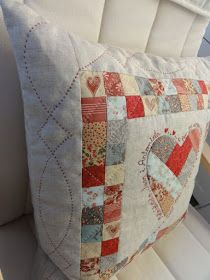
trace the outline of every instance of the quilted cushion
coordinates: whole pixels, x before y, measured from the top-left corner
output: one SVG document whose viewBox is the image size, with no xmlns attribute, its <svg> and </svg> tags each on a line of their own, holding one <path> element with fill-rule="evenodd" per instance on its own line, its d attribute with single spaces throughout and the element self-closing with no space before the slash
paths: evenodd
<svg viewBox="0 0 210 280">
<path fill-rule="evenodd" d="M 75 32 L 92 41 L 108 43 L 134 50 L 167 56 L 188 56 L 196 55 L 202 39 L 204 32 L 209 20 L 209 5 L 210 1 L 196 0 L 189 0 L 187 6 L 185 1 L 153 0 L 92 0 L 90 5 L 89 1 L 77 0 L 62 0 L 58 1 L 54 0 L 18 0 L 31 7 L 40 14 L 52 21 L 65 27 L 68 31 Z M 3 20 L 1 10 L 0 13 L 0 36 L 1 40 L 0 49 L 0 86 L 2 90 L 0 106 L 0 155 L 1 174 L 0 179 L 0 195 L 3 201 L 0 205 L 0 224 L 6 223 L 20 216 L 25 212 L 32 212 L 29 199 L 25 208 L 28 186 L 28 170 L 24 137 L 23 111 L 16 68 L 9 40 Z M 5 165 L 5 157 L 8 161 Z"/>
<path fill-rule="evenodd" d="M 193 58 L 185 58 L 179 59 L 158 57 L 88 42 L 73 34 L 68 33 L 52 25 L 25 5 L 12 1 L 4 0 L 3 5 L 5 20 L 11 37 L 20 76 L 24 108 L 31 185 L 37 230 L 41 247 L 46 253 L 48 261 L 44 269 L 37 269 L 36 279 L 84 279 L 89 280 L 108 279 L 140 253 L 175 226 L 184 216 L 191 195 L 203 145 L 206 135 L 208 119 L 209 59 Z"/>
</svg>

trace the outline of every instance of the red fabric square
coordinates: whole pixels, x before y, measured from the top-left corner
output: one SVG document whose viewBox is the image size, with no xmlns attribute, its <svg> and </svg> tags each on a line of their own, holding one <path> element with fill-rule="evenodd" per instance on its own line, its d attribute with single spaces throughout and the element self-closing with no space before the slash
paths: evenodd
<svg viewBox="0 0 210 280">
<path fill-rule="evenodd" d="M 121 81 L 120 76 L 118 73 L 106 72 L 104 72 L 103 75 L 104 79 L 104 83 L 105 91 L 106 95 L 111 96 L 120 96 L 124 95 L 124 91 L 123 86 Z"/>
<path fill-rule="evenodd" d="M 104 194 L 105 194 L 104 209 L 104 222 L 105 224 L 111 222 L 119 220 L 121 216 L 121 212 L 122 196 L 122 185 L 114 185 L 116 186 L 111 186 L 105 187 Z"/>
<path fill-rule="evenodd" d="M 166 161 L 166 166 L 177 176 L 179 175 L 185 163 L 192 148 L 192 143 L 189 136 L 187 136 L 184 142 L 181 147 L 179 144 L 176 144 L 167 162 Z"/>
<path fill-rule="evenodd" d="M 104 256 L 110 255 L 118 252 L 119 238 L 115 238 L 115 239 L 108 240 L 106 241 L 102 241 L 101 255 Z"/>
<path fill-rule="evenodd" d="M 144 109 L 144 107 L 142 99 L 140 96 L 126 96 L 127 114 L 127 118 L 129 119 L 143 117 L 145 116 Z"/>
<path fill-rule="evenodd" d="M 105 166 L 103 165 L 99 165 L 101 166 L 92 166 L 86 167 L 82 169 L 82 187 L 90 187 L 104 185 L 105 183 Z"/>
<path fill-rule="evenodd" d="M 99 268 L 100 260 L 99 258 L 88 258 L 90 259 L 81 260 L 81 272 L 82 272 L 88 273 L 88 275 L 94 275 L 100 272 Z"/>
<path fill-rule="evenodd" d="M 201 89 L 202 94 L 208 94 L 208 91 L 206 86 L 204 82 L 205 81 L 199 80 L 198 82 Z"/>
<path fill-rule="evenodd" d="M 83 121 L 84 123 L 91 122 L 97 122 L 106 121 L 107 119 L 107 110 L 106 97 L 97 97 L 91 98 L 91 97 L 89 98 L 83 98 L 81 99 L 82 111 L 82 115 Z"/>
<path fill-rule="evenodd" d="M 173 79 L 172 81 L 174 85 L 176 88 L 178 94 L 186 94 L 187 92 L 184 81 L 183 79 Z"/>
</svg>

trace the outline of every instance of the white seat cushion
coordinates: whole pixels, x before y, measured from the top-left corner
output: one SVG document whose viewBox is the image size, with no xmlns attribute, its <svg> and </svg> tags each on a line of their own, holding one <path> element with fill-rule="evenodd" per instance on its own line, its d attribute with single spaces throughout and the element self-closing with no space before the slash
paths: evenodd
<svg viewBox="0 0 210 280">
<path fill-rule="evenodd" d="M 117 279 L 120 280 L 125 280 L 129 279 L 136 280 L 157 280 L 157 275 L 161 275 L 161 280 L 175 280 L 175 279 L 168 269 L 156 253 L 152 248 L 151 248 L 147 250 L 141 255 L 134 260 L 124 269 L 117 275 Z"/>
<path fill-rule="evenodd" d="M 191 206 L 189 208 L 188 214 L 185 219 L 184 224 L 188 229 L 200 243 L 208 252 L 210 255 L 210 226 L 198 212 Z"/>
<path fill-rule="evenodd" d="M 168 235 L 159 240 L 154 246 L 156 252 L 165 264 L 173 274 L 177 280 L 184 280 L 188 279 L 195 280 L 205 280 L 210 279 L 210 255 L 206 250 L 197 240 L 184 224 L 180 224 Z"/>
</svg>

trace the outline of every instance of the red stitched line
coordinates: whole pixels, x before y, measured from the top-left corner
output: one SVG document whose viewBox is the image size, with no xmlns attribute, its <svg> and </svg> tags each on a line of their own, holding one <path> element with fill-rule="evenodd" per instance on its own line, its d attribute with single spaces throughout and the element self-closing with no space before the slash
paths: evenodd
<svg viewBox="0 0 210 280">
<path fill-rule="evenodd" d="M 44 279 L 48 280 L 52 280 L 48 277 L 52 277 L 58 270 L 58 268 L 55 268 L 52 273 L 45 277 Z M 62 272 L 66 271 L 70 266 L 69 264 L 68 266 L 62 269 Z"/>
<path fill-rule="evenodd" d="M 49 111 L 39 95 L 37 90 L 34 85 L 31 77 L 29 74 L 28 65 L 26 60 L 27 46 L 28 40 L 30 36 L 30 33 L 37 27 L 41 25 L 42 24 L 46 24 L 46 22 L 42 22 L 44 23 L 38 23 L 33 26 L 29 31 L 27 35 L 26 34 L 27 38 L 24 47 L 24 61 L 25 65 L 26 75 L 28 78 L 31 85 L 33 91 L 37 97 L 42 106 L 45 112 L 46 111 L 48 115 L 48 117 L 47 118 L 37 133 L 41 132 L 42 129 L 47 123 L 50 118 L 51 117 L 59 126 L 62 129 L 67 133 L 68 133 L 70 137 L 67 137 L 63 142 L 71 137 L 72 135 L 69 131 L 62 126 L 53 115 L 54 111 L 63 103 L 66 97 L 69 93 L 74 83 L 77 79 L 79 74 L 80 68 L 77 73 L 73 79 L 71 84 L 69 88 L 67 90 L 65 94 L 54 107 L 51 111 Z M 55 155 L 55 152 L 64 144 L 62 143 L 58 144 L 53 152 L 51 149 L 44 139 L 40 137 L 40 134 L 39 137 L 44 144 L 47 148 L 51 155 L 47 160 L 44 167 L 42 175 L 40 179 L 39 196 L 39 201 L 40 201 L 42 182 L 46 168 L 48 164 L 51 157 L 54 157 L 59 168 L 63 176 L 65 181 L 69 184 L 67 177 L 58 160 Z M 54 249 L 53 251 L 49 253 L 49 255 L 55 253 L 55 252 L 62 258 L 70 265 L 64 256 L 61 255 L 58 251 L 58 249 L 64 241 L 68 235 L 68 231 L 64 236 L 64 238 L 60 241 L 58 246 L 55 245 L 53 241 L 52 241 L 46 228 L 43 220 L 42 215 L 40 215 L 40 219 L 41 219 L 45 229 L 46 233 L 51 244 Z M 82 68 L 84 69 L 95 62 L 101 57 L 103 56 L 106 50 L 105 50 L 101 55 L 90 62 L 85 66 Z M 39 207 L 41 213 L 41 211 L 40 202 Z M 73 205 L 72 207 L 72 212 L 73 210 Z M 70 229 L 70 224 L 68 228 Z M 72 192 L 71 195 L 72 197 Z"/>
<path fill-rule="evenodd" d="M 35 29 L 37 27 L 41 26 L 41 24 L 46 24 L 46 22 L 41 22 L 36 24 L 29 30 L 29 31 L 26 36 L 26 41 L 24 47 L 24 60 L 26 75 L 31 85 L 33 91 L 37 97 L 41 105 L 45 112 L 49 113 L 48 118 L 50 114 L 51 114 L 42 100 L 38 92 L 33 83 L 33 81 L 29 73 L 27 59 L 26 61 L 27 46 L 30 35 Z M 41 184 L 39 188 L 38 198 L 39 204 L 39 215 L 43 225 L 49 241 L 52 247 L 56 248 L 56 246 L 52 240 L 47 230 L 46 229 L 41 213 L 40 199 L 41 191 Z M 37 131 L 37 133 L 39 137 L 47 148 L 51 155 L 47 160 L 44 167 L 42 175 L 40 179 L 40 183 L 42 182 L 45 171 L 51 157 L 55 157 L 55 156 L 51 149 L 44 139 L 40 137 L 39 133 Z M 57 251 L 54 248 L 54 252 L 55 252 L 69 265 L 70 265 L 67 259 Z M 70 186 L 67 181 L 65 177 L 66 177 L 65 175 L 64 180 L 66 181 L 69 191 L 71 199 L 73 202 L 73 198 Z M 58 160 L 56 158 L 56 162 L 62 174 L 66 174 L 65 173 L 60 164 Z M 73 213 L 73 205 L 72 203 L 72 208 L 70 220 L 69 219 L 69 223 L 70 225 L 72 219 Z M 62 128 L 64 127 L 60 126 L 58 121 L 53 117 L 53 118 L 60 127 Z M 60 147 L 63 145 L 61 144 L 61 145 L 56 147 L 54 152 Z M 47 123 L 46 121 L 45 124 Z"/>
</svg>

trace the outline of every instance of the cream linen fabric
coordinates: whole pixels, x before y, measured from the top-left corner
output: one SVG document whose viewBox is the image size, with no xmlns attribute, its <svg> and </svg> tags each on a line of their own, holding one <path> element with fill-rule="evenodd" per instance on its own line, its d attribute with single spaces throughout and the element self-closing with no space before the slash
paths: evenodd
<svg viewBox="0 0 210 280">
<path fill-rule="evenodd" d="M 69 31 L 73 31 L 90 40 L 95 42 L 99 41 L 144 52 L 144 51 L 159 55 L 182 56 L 192 56 L 196 54 L 201 42 L 205 28 L 209 20 L 209 1 L 177 1 L 177 3 L 166 0 L 119 0 L 107 1 L 101 0 L 88 2 L 90 1 L 66 0 L 57 1 L 55 0 L 25 0 L 24 2 L 33 9 L 53 22 L 62 26 Z M 3 224 L 21 215 L 25 212 L 31 212 L 30 200 L 27 200 L 27 207 L 25 207 L 28 188 L 28 171 L 26 157 L 26 151 L 24 137 L 23 112 L 20 96 L 20 91 L 16 68 L 10 44 L 3 20 L 1 10 L 0 13 L 0 36 L 1 40 L 0 49 L 0 70 L 1 74 L 0 79 L 1 96 L 0 109 L 0 132 L 1 136 L 0 143 L 0 162 L 1 166 L 0 175 L 0 193 L 3 203 L 0 204 L 0 224 Z"/>
<path fill-rule="evenodd" d="M 28 159 L 32 194 L 36 227 L 40 244 L 45 253 L 39 251 L 33 275 L 34 279 L 80 279 L 80 240 L 81 230 L 80 226 L 81 210 L 81 123 L 80 98 L 80 83 L 78 76 L 78 70 L 103 71 L 111 71 L 145 77 L 160 78 L 183 78 L 208 80 L 209 72 L 209 59 L 193 58 L 164 58 L 138 53 L 134 55 L 132 52 L 103 45 L 90 43 L 49 24 L 40 16 L 26 6 L 13 1 L 6 0 L 2 3 L 6 24 L 11 37 L 20 76 L 24 106 L 25 121 L 28 150 Z M 139 215 L 135 215 L 135 204 L 131 204 L 133 197 L 138 191 L 135 185 L 133 190 L 127 189 L 123 195 L 123 201 L 120 243 L 118 259 L 119 262 L 129 255 L 133 253 L 144 240 L 157 227 L 157 222 L 149 207 L 145 207 L 145 213 L 139 208 Z M 164 127 L 165 123 L 178 129 L 180 136 L 189 125 L 196 121 L 204 132 L 208 118 L 207 109 L 194 113 L 190 112 L 186 113 L 186 122 L 182 129 L 184 113 L 170 115 L 166 117 L 146 118 L 129 122 L 128 133 L 133 136 L 129 139 L 135 143 L 140 136 L 141 131 L 133 131 L 139 125 L 147 127 L 148 136 L 144 136 L 140 150 L 145 146 L 149 138 L 150 128 L 159 126 Z M 193 177 L 188 188 L 184 191 L 170 218 L 165 224 L 165 226 L 172 224 L 186 209 L 193 187 Z M 138 223 L 149 219 L 151 224 L 147 223 L 143 232 Z M 135 154 L 128 150 L 126 156 L 129 166 L 133 166 L 130 162 L 130 156 Z M 129 176 L 130 170 L 128 169 L 126 187 L 132 180 Z M 205 133 L 202 132 L 201 144 L 205 138 Z M 134 232 L 134 227 L 136 231 L 134 238 L 130 235 Z M 131 240 L 128 248 L 126 240 Z"/>
</svg>

